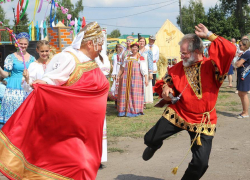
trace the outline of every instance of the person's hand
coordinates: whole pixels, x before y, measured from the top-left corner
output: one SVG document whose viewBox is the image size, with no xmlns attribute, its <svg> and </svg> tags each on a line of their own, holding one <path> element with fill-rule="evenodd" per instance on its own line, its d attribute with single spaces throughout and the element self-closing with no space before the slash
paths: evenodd
<svg viewBox="0 0 250 180">
<path fill-rule="evenodd" d="M 114 75 L 111 76 L 115 81 L 116 77 L 115 75 Z"/>
<path fill-rule="evenodd" d="M 239 57 L 244 53 L 239 53 L 238 56 Z"/>
<path fill-rule="evenodd" d="M 196 26 L 195 27 L 195 34 L 201 38 L 207 38 L 207 35 L 209 31 L 208 30 L 206 26 L 205 26 L 201 23 Z"/>
<path fill-rule="evenodd" d="M 32 83 L 31 87 L 32 85 L 32 88 L 34 88 L 33 85 L 36 84 L 47 84 L 47 82 L 42 80 L 36 80 Z"/>
<path fill-rule="evenodd" d="M 26 82 L 29 83 L 29 73 L 27 69 L 24 69 L 23 74 L 24 77 Z"/>
<path fill-rule="evenodd" d="M 153 78 L 153 74 L 149 74 L 149 80 L 152 80 Z"/>
<path fill-rule="evenodd" d="M 116 82 L 119 82 L 120 76 L 118 74 L 116 77 Z"/>
<path fill-rule="evenodd" d="M 162 94 L 163 99 L 167 101 L 171 101 L 171 98 L 169 97 L 169 93 L 172 93 L 173 95 L 173 89 L 166 85 L 165 85 L 163 89 Z"/>
</svg>

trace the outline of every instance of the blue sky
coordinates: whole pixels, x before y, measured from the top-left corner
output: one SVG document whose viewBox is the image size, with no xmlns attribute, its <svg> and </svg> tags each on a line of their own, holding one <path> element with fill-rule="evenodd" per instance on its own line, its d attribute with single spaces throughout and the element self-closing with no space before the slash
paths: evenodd
<svg viewBox="0 0 250 180">
<path fill-rule="evenodd" d="M 102 26 L 107 28 L 108 33 L 115 29 L 119 29 L 122 35 L 123 34 L 139 33 L 144 34 L 156 34 L 167 18 L 168 19 L 177 26 L 176 22 L 176 18 L 179 13 L 179 0 L 135 0 L 83 0 L 84 9 L 80 16 L 85 16 L 87 22 L 96 21 Z M 14 0 L 13 2 L 7 2 L 1 5 L 6 12 L 6 16 L 10 19 L 13 25 L 13 16 L 12 7 L 16 7 L 18 1 Z M 45 18 L 45 13 L 48 17 L 50 10 L 50 4 L 46 14 L 48 4 L 46 0 L 44 0 L 42 11 L 36 15 L 35 20 L 39 22 Z M 203 5 L 206 11 L 211 7 L 213 7 L 219 0 L 203 0 Z M 35 5 L 35 0 L 30 0 L 30 3 L 27 12 L 29 16 L 30 20 L 32 19 Z M 89 8 L 92 7 L 130 7 L 133 6 L 140 6 L 137 8 L 102 8 L 104 9 L 96 8 Z M 182 5 L 188 6 L 189 0 L 182 0 Z M 117 27 L 115 26 L 138 27 L 142 28 L 133 28 Z M 149 12 L 137 15 L 132 15 L 135 14 L 144 12 L 149 10 Z M 78 0 L 72 0 L 73 5 Z M 143 5 L 156 4 L 151 6 L 145 6 Z M 118 18 L 116 17 L 125 17 L 117 19 L 110 19 L 113 18 Z M 148 27 L 155 27 L 153 28 L 146 28 Z M 126 17 L 123 16 L 130 16 Z"/>
</svg>

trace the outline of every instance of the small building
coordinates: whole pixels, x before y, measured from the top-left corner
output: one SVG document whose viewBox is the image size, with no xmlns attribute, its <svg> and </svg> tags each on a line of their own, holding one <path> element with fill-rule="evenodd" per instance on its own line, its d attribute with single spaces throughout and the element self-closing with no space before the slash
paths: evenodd
<svg viewBox="0 0 250 180">
<path fill-rule="evenodd" d="M 181 61 L 180 60 L 180 48 L 179 44 L 178 44 L 184 35 L 172 22 L 167 19 L 159 30 L 156 35 L 156 39 L 155 43 L 159 48 L 160 56 L 164 57 L 161 59 L 166 59 L 167 61 L 168 62 L 164 63 L 159 60 L 157 66 L 158 64 L 158 70 L 159 78 L 161 78 L 165 73 L 169 64 L 170 61 L 171 65 L 173 60 L 174 62 L 177 58 L 177 62 Z"/>
<path fill-rule="evenodd" d="M 134 42 L 138 42 L 138 35 L 123 35 L 119 37 L 119 43 L 124 42 L 126 42 L 126 40 L 128 36 L 132 36 L 134 38 Z M 148 40 L 150 35 L 140 35 L 141 37 L 145 37 L 145 38 L 148 44 Z"/>
</svg>

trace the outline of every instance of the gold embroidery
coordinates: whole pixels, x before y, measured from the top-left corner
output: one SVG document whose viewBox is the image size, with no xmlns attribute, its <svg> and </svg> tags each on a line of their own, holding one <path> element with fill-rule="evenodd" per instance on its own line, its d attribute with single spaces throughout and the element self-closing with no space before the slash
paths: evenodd
<svg viewBox="0 0 250 180">
<path fill-rule="evenodd" d="M 224 75 L 221 75 L 219 69 L 215 63 L 214 61 L 211 61 L 215 69 L 215 79 L 221 83 L 223 83 L 226 78 L 228 74 L 229 73 L 225 73 Z"/>
<path fill-rule="evenodd" d="M 170 122 L 176 126 L 183 129 L 193 132 L 198 132 L 196 131 L 200 129 L 202 134 L 204 134 L 210 136 L 214 136 L 216 129 L 216 125 L 214 124 L 209 124 L 211 123 L 206 124 L 196 123 L 189 123 L 187 122 L 175 112 L 172 108 L 168 107 L 167 107 L 163 113 L 163 117 L 164 117 Z"/>
<path fill-rule="evenodd" d="M 125 111 L 125 115 L 127 115 L 128 110 L 129 98 L 131 83 L 131 78 L 133 65 L 133 61 L 129 61 L 131 62 L 128 62 L 128 70 L 127 75 L 126 90 L 126 95 L 125 100 L 126 98 Z"/>
<path fill-rule="evenodd" d="M 198 64 L 192 65 L 194 66 L 184 67 L 184 71 L 187 79 L 189 83 L 189 84 L 198 98 L 199 99 L 203 98 L 202 97 L 202 93 L 201 78 L 200 72 L 201 70 L 201 63 L 196 63 Z"/>
<path fill-rule="evenodd" d="M 24 156 L 22 152 L 12 144 L 2 131 L 0 131 L 0 169 L 7 175 L 14 179 L 19 180 L 25 179 L 34 180 L 64 180 L 74 180 L 71 178 L 69 178 L 52 172 L 38 167 L 28 163 Z"/>
<path fill-rule="evenodd" d="M 163 81 L 169 85 L 167 86 L 172 86 L 173 84 L 172 77 L 167 73 L 166 73 L 163 78 Z"/>
<path fill-rule="evenodd" d="M 82 63 L 80 63 L 80 62 L 76 56 L 71 52 L 66 51 L 69 53 L 74 57 L 76 64 L 76 66 L 73 72 L 70 76 L 69 80 L 63 85 L 66 86 L 70 86 L 76 83 L 81 77 L 84 72 L 87 72 L 95 69 L 99 67 L 95 61 L 93 60 Z"/>
</svg>

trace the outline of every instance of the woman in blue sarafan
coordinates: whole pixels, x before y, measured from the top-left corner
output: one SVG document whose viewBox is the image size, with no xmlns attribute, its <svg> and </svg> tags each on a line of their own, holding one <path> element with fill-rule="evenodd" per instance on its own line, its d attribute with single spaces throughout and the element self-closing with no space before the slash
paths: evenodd
<svg viewBox="0 0 250 180">
<path fill-rule="evenodd" d="M 18 51 L 7 56 L 4 63 L 4 71 L 0 66 L 0 75 L 5 78 L 7 84 L 4 96 L 2 100 L 2 104 L 0 112 L 0 128 L 4 127 L 3 126 L 25 99 L 27 93 L 25 92 L 21 86 L 22 80 L 23 75 L 24 65 L 21 53 L 18 49 Z M 35 58 L 26 51 L 28 47 L 30 37 L 28 33 L 24 32 L 20 33 L 16 37 L 18 41 L 25 59 L 26 68 L 28 68 L 30 64 L 31 63 L 35 61 Z"/>
</svg>

